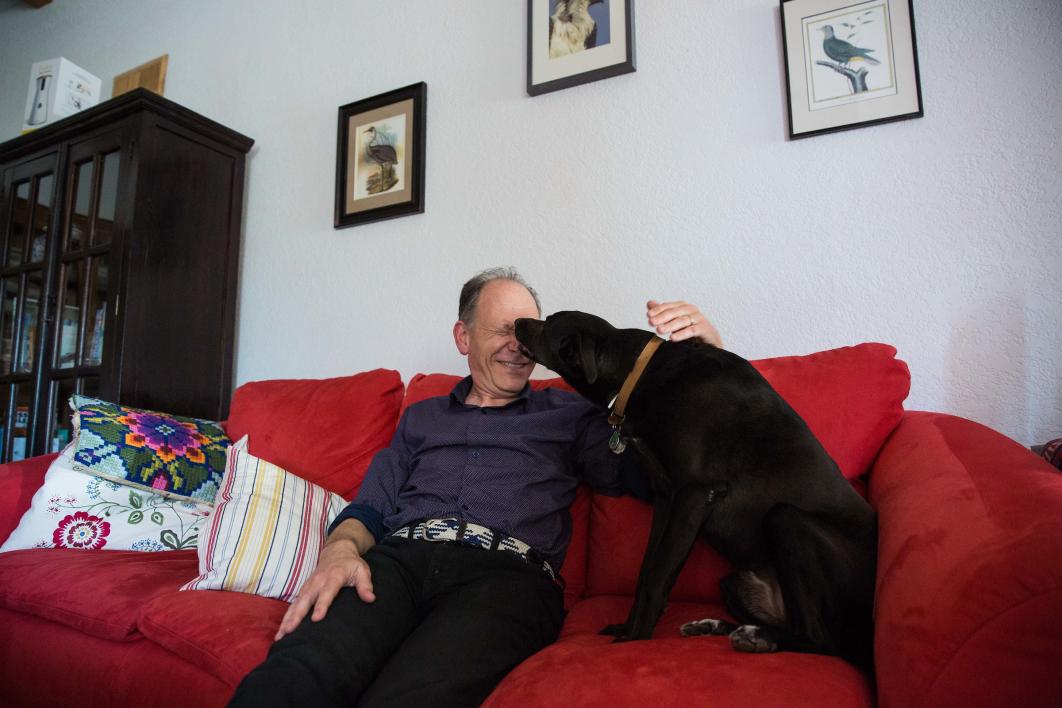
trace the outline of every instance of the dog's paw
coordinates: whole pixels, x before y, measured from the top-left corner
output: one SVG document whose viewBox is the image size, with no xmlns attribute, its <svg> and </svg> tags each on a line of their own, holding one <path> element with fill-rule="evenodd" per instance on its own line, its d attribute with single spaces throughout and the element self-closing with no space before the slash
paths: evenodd
<svg viewBox="0 0 1062 708">
<path fill-rule="evenodd" d="M 742 625 L 729 634 L 732 647 L 739 651 L 757 653 L 778 652 L 778 644 L 764 635 L 762 628 L 754 625 Z"/>
<path fill-rule="evenodd" d="M 626 624 L 610 624 L 599 631 L 601 635 L 613 636 L 619 638 L 625 637 L 629 634 L 629 630 Z"/>
<path fill-rule="evenodd" d="M 728 635 L 736 629 L 738 626 L 724 620 L 712 619 L 704 619 L 683 624 L 680 628 L 680 634 L 687 637 L 692 636 L 699 636 L 703 635 L 718 636 Z"/>
</svg>

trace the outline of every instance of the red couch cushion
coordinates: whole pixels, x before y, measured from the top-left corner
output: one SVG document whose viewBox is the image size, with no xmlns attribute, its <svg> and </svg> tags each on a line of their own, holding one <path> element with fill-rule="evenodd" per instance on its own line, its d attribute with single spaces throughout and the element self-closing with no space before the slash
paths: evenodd
<svg viewBox="0 0 1062 708">
<path fill-rule="evenodd" d="M 19 523 L 23 514 L 30 508 L 33 495 L 42 485 L 49 466 L 58 454 L 42 455 L 21 461 L 0 465 L 0 546 L 4 543 Z"/>
<path fill-rule="evenodd" d="M 906 364 L 895 358 L 895 347 L 873 343 L 831 350 L 805 356 L 790 356 L 751 362 L 805 421 L 840 467 L 842 472 L 862 492 L 865 488 L 858 477 L 865 473 L 884 441 L 903 415 L 902 402 L 909 391 L 910 377 Z M 591 507 L 587 589 L 589 595 L 606 594 L 633 595 L 653 516 L 648 505 L 629 499 L 595 495 Z M 718 581 L 729 572 L 730 565 L 705 543 L 698 541 L 672 592 L 672 599 L 719 601 Z"/>
<path fill-rule="evenodd" d="M 449 374 L 429 374 L 417 373 L 409 382 L 406 388 L 405 396 L 401 405 L 400 416 L 410 405 L 429 398 L 448 395 L 454 387 L 463 377 Z"/>
<path fill-rule="evenodd" d="M 624 595 L 633 596 L 642 559 L 647 545 L 652 516 L 652 505 L 630 497 L 611 497 L 592 493 L 588 544 L 587 595 Z M 706 542 L 698 540 L 686 563 L 682 569 L 670 596 L 672 601 L 722 602 L 718 581 L 730 572 L 731 565 Z"/>
<path fill-rule="evenodd" d="M 233 441 L 249 434 L 249 450 L 252 454 L 275 464 L 305 479 L 350 499 L 356 492 L 374 454 L 389 443 L 396 427 L 403 391 L 401 378 L 395 370 L 376 369 L 351 376 L 319 380 L 305 379 L 259 381 L 244 384 L 234 391 L 227 429 Z"/>
<path fill-rule="evenodd" d="M 135 706 L 175 708 L 224 708 L 234 690 L 212 675 L 176 658 L 172 653 L 138 635 L 134 641 L 116 642 L 82 633 L 63 625 L 24 613 L 0 609 L 0 707 L 26 707 L 131 708 Z"/>
<path fill-rule="evenodd" d="M 197 575 L 197 556 L 194 550 L 147 553 L 132 551 L 90 551 L 75 549 L 27 549 L 0 554 L 0 606 L 64 624 L 87 634 L 115 641 L 130 641 L 139 637 L 136 625 L 138 613 L 143 605 L 155 596 L 173 591 Z"/>
<path fill-rule="evenodd" d="M 910 373 L 906 363 L 896 358 L 897 350 L 892 346 L 876 343 L 866 343 L 800 356 L 789 356 L 751 361 L 753 365 L 804 420 L 850 481 L 866 473 L 886 438 L 899 422 L 903 414 L 902 404 L 910 390 Z"/>
<path fill-rule="evenodd" d="M 879 513 L 879 547 L 875 619 L 876 668 L 880 687 L 889 705 L 918 706 L 1058 706 L 1062 697 L 1062 518 L 1062 474 L 1017 443 L 973 421 L 937 413 L 908 413 L 881 453 L 870 476 L 871 499 Z"/>
<path fill-rule="evenodd" d="M 677 637 L 679 624 L 704 617 L 726 617 L 717 605 L 673 603 L 665 612 L 651 640 L 612 644 L 612 638 L 596 634 L 603 625 L 624 620 L 632 599 L 628 597 L 597 597 L 578 603 L 569 614 L 560 640 L 525 661 L 505 678 L 483 705 L 488 708 L 558 705 L 599 706 L 643 706 L 684 708 L 691 705 L 751 706 L 775 705 L 842 708 L 874 706 L 874 691 L 866 675 L 837 657 L 795 653 L 751 654 L 733 651 L 726 637 Z"/>
<path fill-rule="evenodd" d="M 143 607 L 138 620 L 138 627 L 144 636 L 189 662 L 235 687 L 248 672 L 264 660 L 281 620 L 289 605 L 282 601 L 244 593 L 220 591 L 194 590 L 168 593 L 155 597 Z"/>
<path fill-rule="evenodd" d="M 566 608 L 570 608 L 577 601 L 585 595 L 586 587 L 586 574 L 588 547 L 588 530 L 591 501 L 593 495 L 588 486 L 580 485 L 577 489 L 575 499 L 570 509 L 572 520 L 572 538 L 560 573 L 565 583 L 564 595 Z"/>
<path fill-rule="evenodd" d="M 580 601 L 571 609 L 566 617 L 559 637 L 561 641 L 583 635 L 584 639 L 594 637 L 588 644 L 596 644 L 603 641 L 596 638 L 604 627 L 611 624 L 621 623 L 626 620 L 633 603 L 633 598 L 629 596 L 602 595 Z M 717 603 L 670 601 L 653 632 L 653 639 L 680 638 L 679 627 L 686 622 L 708 618 L 733 620 L 723 605 Z"/>
</svg>

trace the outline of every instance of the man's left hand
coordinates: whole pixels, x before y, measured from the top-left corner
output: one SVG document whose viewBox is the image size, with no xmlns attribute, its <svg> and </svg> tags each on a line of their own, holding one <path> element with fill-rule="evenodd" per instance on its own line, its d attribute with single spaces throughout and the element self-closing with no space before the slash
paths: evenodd
<svg viewBox="0 0 1062 708">
<path fill-rule="evenodd" d="M 680 341 L 696 337 L 719 348 L 723 347 L 722 339 L 714 325 L 705 317 L 695 305 L 682 301 L 659 302 L 651 300 L 647 302 L 647 317 L 650 324 L 660 336 L 670 335 L 670 341 Z"/>
</svg>

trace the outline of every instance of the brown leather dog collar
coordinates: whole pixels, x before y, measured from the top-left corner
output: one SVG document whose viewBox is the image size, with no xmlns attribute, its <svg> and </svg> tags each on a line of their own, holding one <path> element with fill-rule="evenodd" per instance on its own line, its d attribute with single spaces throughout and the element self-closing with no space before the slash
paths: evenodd
<svg viewBox="0 0 1062 708">
<path fill-rule="evenodd" d="M 649 362 L 652 357 L 664 340 L 656 335 L 645 345 L 633 368 L 626 378 L 611 408 L 608 423 L 614 427 L 621 426 L 625 418 L 625 409 L 628 399 Z"/>
</svg>

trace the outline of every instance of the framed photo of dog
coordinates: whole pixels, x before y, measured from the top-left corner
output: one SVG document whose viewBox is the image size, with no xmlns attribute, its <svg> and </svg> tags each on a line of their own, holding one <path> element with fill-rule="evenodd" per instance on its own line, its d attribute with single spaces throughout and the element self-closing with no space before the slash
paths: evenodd
<svg viewBox="0 0 1062 708">
<path fill-rule="evenodd" d="M 528 0 L 528 22 L 527 93 L 533 96 L 635 71 L 633 0 Z"/>
<path fill-rule="evenodd" d="M 923 111 L 914 27 L 913 0 L 781 0 L 783 51 L 786 69 L 789 134 L 792 139 L 923 116 Z"/>
<path fill-rule="evenodd" d="M 426 112 L 426 83 L 421 82 L 409 86 L 347 104 L 339 108 L 338 124 L 334 228 L 342 228 L 417 213 L 424 212 Z"/>
</svg>

